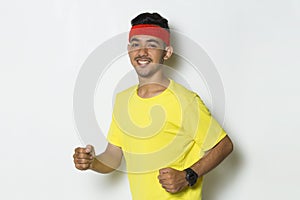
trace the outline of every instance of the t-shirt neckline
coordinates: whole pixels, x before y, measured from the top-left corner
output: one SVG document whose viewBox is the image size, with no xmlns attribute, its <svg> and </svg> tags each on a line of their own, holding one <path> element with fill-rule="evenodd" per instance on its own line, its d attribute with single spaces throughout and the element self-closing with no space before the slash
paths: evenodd
<svg viewBox="0 0 300 200">
<path fill-rule="evenodd" d="M 148 101 L 153 100 L 159 98 L 169 91 L 170 88 L 173 84 L 173 80 L 171 79 L 169 79 L 170 82 L 167 88 L 162 92 L 157 95 L 153 96 L 154 97 L 144 98 L 139 96 L 138 93 L 138 85 L 136 85 L 134 95 L 135 93 L 135 96 L 139 99 L 144 101 Z"/>
</svg>

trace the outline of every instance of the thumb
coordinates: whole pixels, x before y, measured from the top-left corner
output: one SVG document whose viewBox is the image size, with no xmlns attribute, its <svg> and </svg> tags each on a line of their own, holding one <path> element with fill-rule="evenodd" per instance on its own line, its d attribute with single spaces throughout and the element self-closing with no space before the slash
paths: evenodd
<svg viewBox="0 0 300 200">
<path fill-rule="evenodd" d="M 94 147 L 91 145 L 86 145 L 86 151 L 85 149 L 86 153 L 90 153 L 94 151 Z"/>
</svg>

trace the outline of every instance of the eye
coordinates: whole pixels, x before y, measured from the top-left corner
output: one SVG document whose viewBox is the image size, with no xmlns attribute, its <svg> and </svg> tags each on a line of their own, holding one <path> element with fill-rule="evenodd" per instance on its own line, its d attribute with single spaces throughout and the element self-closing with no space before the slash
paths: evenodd
<svg viewBox="0 0 300 200">
<path fill-rule="evenodd" d="M 150 43 L 146 46 L 149 48 L 158 48 L 158 46 L 154 43 Z"/>
<path fill-rule="evenodd" d="M 138 43 L 130 43 L 130 47 L 132 48 L 136 48 L 140 46 L 139 45 Z"/>
</svg>

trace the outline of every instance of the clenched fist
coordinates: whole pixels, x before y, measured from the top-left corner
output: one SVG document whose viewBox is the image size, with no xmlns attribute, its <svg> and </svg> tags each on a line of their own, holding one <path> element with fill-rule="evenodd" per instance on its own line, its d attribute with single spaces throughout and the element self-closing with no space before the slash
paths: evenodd
<svg viewBox="0 0 300 200">
<path fill-rule="evenodd" d="M 91 169 L 93 161 L 94 161 L 95 157 L 95 151 L 93 146 L 89 145 L 88 145 L 84 148 L 79 147 L 75 149 L 75 152 L 73 156 L 74 160 L 75 167 L 80 170 L 84 170 Z"/>
<path fill-rule="evenodd" d="M 158 178 L 160 183 L 165 190 L 170 193 L 176 193 L 181 191 L 185 189 L 188 185 L 188 183 L 185 177 L 186 176 L 186 172 L 184 171 L 179 171 L 175 169 L 169 168 L 159 169 L 159 174 Z"/>
</svg>

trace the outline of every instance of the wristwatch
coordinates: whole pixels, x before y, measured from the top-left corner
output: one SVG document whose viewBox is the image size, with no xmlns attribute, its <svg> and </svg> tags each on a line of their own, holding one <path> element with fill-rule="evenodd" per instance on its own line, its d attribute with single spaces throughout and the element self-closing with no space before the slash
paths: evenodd
<svg viewBox="0 0 300 200">
<path fill-rule="evenodd" d="M 188 181 L 189 185 L 189 186 L 193 186 L 197 181 L 198 177 L 198 175 L 195 171 L 190 168 L 188 168 L 183 171 L 186 171 L 186 180 Z"/>
</svg>

